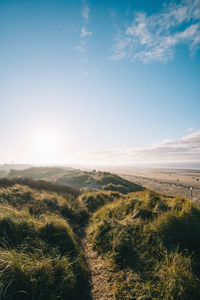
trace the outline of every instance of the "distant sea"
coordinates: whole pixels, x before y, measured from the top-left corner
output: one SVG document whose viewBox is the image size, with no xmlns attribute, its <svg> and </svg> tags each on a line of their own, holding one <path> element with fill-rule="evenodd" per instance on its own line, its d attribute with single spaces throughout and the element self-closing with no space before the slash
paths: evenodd
<svg viewBox="0 0 200 300">
<path fill-rule="evenodd" d="M 179 162 L 177 163 L 159 163 L 145 164 L 131 165 L 130 167 L 152 168 L 161 168 L 178 169 L 196 169 L 200 170 L 200 162 L 185 162 L 181 163 Z"/>
</svg>

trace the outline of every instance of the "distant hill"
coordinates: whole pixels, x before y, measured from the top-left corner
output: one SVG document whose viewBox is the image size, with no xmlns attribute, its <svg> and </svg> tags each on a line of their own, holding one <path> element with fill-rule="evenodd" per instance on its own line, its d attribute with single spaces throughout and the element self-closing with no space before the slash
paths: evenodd
<svg viewBox="0 0 200 300">
<path fill-rule="evenodd" d="M 8 172 L 4 170 L 0 170 L 0 178 L 6 177 L 8 173 Z"/>
<path fill-rule="evenodd" d="M 28 168 L 30 168 L 31 165 L 29 164 L 3 164 L 1 165 L 0 166 L 0 170 L 8 171 L 12 169 L 18 170 L 22 170 Z"/>
<path fill-rule="evenodd" d="M 13 169 L 18 170 L 22 170 L 28 168 L 30 168 L 30 165 L 22 164 L 3 164 L 1 165 L 0 163 L 0 178 L 7 176 L 10 170 Z"/>
<path fill-rule="evenodd" d="M 39 180 L 44 180 L 55 183 L 69 186 L 86 190 L 107 190 L 118 191 L 125 194 L 131 192 L 140 191 L 144 189 L 141 186 L 124 179 L 117 175 L 106 172 L 100 172 L 92 171 L 90 172 L 78 169 L 67 169 L 56 167 L 34 167 L 23 170 L 11 170 L 8 174 L 8 178 L 27 178 Z"/>
</svg>

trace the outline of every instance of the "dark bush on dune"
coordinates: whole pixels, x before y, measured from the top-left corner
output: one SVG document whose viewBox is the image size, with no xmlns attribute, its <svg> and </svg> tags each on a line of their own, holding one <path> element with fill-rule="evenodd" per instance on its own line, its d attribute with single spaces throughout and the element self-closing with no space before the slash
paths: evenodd
<svg viewBox="0 0 200 300">
<path fill-rule="evenodd" d="M 106 172 L 99 172 L 99 178 L 97 179 L 98 183 L 102 186 L 104 190 L 108 190 L 117 191 L 125 194 L 128 193 L 132 192 L 141 191 L 145 189 L 141 186 L 127 180 L 117 175 Z"/>
<path fill-rule="evenodd" d="M 76 196 L 80 194 L 80 191 L 76 189 L 69 186 L 56 184 L 47 181 L 41 180 L 34 180 L 27 178 L 15 178 L 11 179 L 7 178 L 1 178 L 0 181 L 0 187 L 10 187 L 15 185 L 16 184 L 24 185 L 34 189 L 41 190 L 43 190 L 51 192 L 56 192 L 68 195 L 72 195 Z"/>
<path fill-rule="evenodd" d="M 15 247 L 20 245 L 27 239 L 32 239 L 36 238 L 37 235 L 35 227 L 33 223 L 29 222 L 26 221 L 25 218 L 20 221 L 13 218 L 15 217 L 11 216 L 8 215 L 1 219 L 0 220 L 0 245 L 4 245 L 4 241 L 8 245 L 12 247 Z"/>
<path fill-rule="evenodd" d="M 125 187 L 122 185 L 114 185 L 111 183 L 105 186 L 103 186 L 103 189 L 106 191 L 117 191 L 121 193 L 125 194 L 131 191 L 130 190 L 130 189 L 126 187 Z"/>
<path fill-rule="evenodd" d="M 44 225 L 46 226 L 41 227 L 38 234 L 40 238 L 46 242 L 50 248 L 57 248 L 62 255 L 66 255 L 74 257 L 77 255 L 78 250 L 78 246 L 71 228 L 70 227 L 64 220 L 57 220 L 55 221 L 51 221 Z"/>
</svg>

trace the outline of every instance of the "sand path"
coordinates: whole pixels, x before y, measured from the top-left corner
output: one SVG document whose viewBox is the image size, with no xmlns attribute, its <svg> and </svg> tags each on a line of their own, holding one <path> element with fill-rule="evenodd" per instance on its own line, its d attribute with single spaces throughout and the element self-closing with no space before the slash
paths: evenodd
<svg viewBox="0 0 200 300">
<path fill-rule="evenodd" d="M 112 293 L 112 286 L 111 288 L 112 283 L 110 279 L 108 279 L 112 277 L 110 276 L 109 275 L 109 268 L 106 267 L 106 263 L 103 257 L 99 256 L 97 252 L 93 250 L 91 245 L 87 238 L 85 236 L 82 240 L 82 244 L 90 272 L 91 278 L 91 299 L 94 300 L 114 300 L 115 298 L 113 294 Z"/>
</svg>

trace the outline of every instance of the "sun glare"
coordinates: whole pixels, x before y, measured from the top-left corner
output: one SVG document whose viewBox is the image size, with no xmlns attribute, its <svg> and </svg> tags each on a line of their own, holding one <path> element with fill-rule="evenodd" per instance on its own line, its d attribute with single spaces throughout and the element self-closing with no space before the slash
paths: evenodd
<svg viewBox="0 0 200 300">
<path fill-rule="evenodd" d="M 36 156 L 36 160 L 41 163 L 43 162 L 46 163 L 50 163 L 48 162 L 54 163 L 59 157 L 61 146 L 61 140 L 58 133 L 55 131 L 45 128 L 44 129 L 40 129 L 38 132 L 33 134 L 32 141 L 33 152 L 34 152 Z"/>
</svg>

